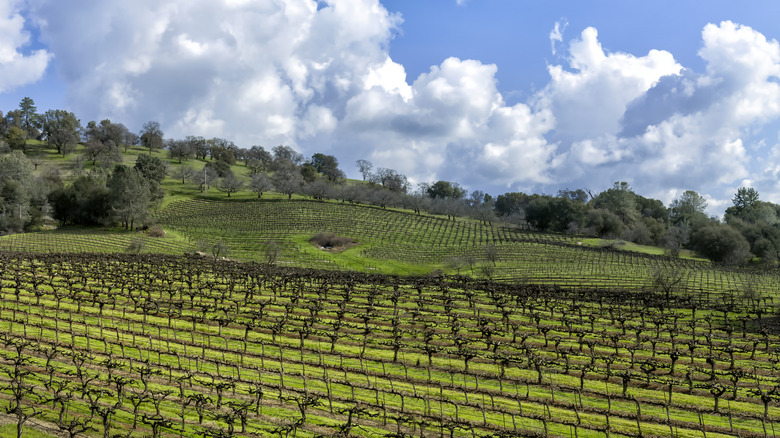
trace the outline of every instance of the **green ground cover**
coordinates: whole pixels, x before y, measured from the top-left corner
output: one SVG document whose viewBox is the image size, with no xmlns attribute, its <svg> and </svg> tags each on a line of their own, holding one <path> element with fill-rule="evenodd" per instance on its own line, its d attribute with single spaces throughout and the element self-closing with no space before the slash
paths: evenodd
<svg viewBox="0 0 780 438">
<path fill-rule="evenodd" d="M 778 275 L 774 270 L 738 269 L 716 266 L 706 261 L 689 258 L 678 259 L 639 252 L 589 246 L 595 243 L 573 236 L 529 232 L 506 224 L 487 224 L 467 219 L 449 220 L 445 218 L 356 204 L 280 198 L 232 200 L 199 197 L 170 203 L 154 212 L 158 223 L 166 232 L 165 237 L 155 238 L 145 233 L 93 228 L 70 228 L 0 237 L 0 250 L 51 252 L 131 252 L 177 254 L 201 250 L 209 254 L 216 243 L 225 249 L 219 255 L 242 261 L 271 262 L 278 265 L 403 275 L 418 275 L 431 273 L 462 274 L 505 281 L 550 284 L 569 287 L 617 287 L 636 290 L 654 290 L 665 287 L 696 292 L 760 295 L 777 293 Z M 358 244 L 345 250 L 319 248 L 308 241 L 321 231 L 352 239 Z"/>
<path fill-rule="evenodd" d="M 205 193 L 168 177 L 163 185 L 168 194 L 153 213 L 165 236 L 111 229 L 68 228 L 0 237 L 0 406 L 15 414 L 14 390 L 34 389 L 21 397 L 21 414 L 38 412 L 46 428 L 27 422 L 25 436 L 48 436 L 67 427 L 89 426 L 86 436 L 167 436 L 686 436 L 772 436 L 780 413 L 775 299 L 780 281 L 775 271 L 718 267 L 684 253 L 682 259 L 663 257 L 658 248 L 612 244 L 596 239 L 529 232 L 514 226 L 330 201 L 325 202 L 274 194 L 235 193 L 230 198 L 212 188 Z M 29 147 L 71 176 L 91 165 L 79 162 L 78 155 L 57 156 L 35 142 Z M 345 250 L 313 246 L 309 240 L 320 231 L 351 238 L 358 244 Z M 0 436 L 15 436 L 16 416 L 0 417 Z M 219 243 L 229 250 L 230 261 L 214 261 L 210 249 Z M 148 151 L 136 148 L 125 153 L 125 165 Z M 247 169 L 237 164 L 233 172 L 248 179 Z M 201 169 L 206 161 L 192 160 L 185 164 Z M 180 258 L 201 249 L 207 256 Z"/>
<path fill-rule="evenodd" d="M 462 277 L 403 277 L 269 267 L 254 264 L 147 255 L 47 255 L 0 253 L 5 269 L 0 276 L 0 406 L 14 408 L 14 388 L 32 388 L 20 398 L 22 413 L 41 412 L 39 419 L 55 429 L 79 422 L 92 428 L 87 437 L 123 432 L 123 436 L 285 436 L 289 431 L 301 436 L 425 436 L 604 436 L 756 436 L 769 436 L 780 416 L 775 396 L 780 380 L 774 365 L 780 340 L 769 317 L 774 301 L 735 296 L 728 308 L 711 305 L 680 290 L 671 294 L 486 282 Z"/>
</svg>

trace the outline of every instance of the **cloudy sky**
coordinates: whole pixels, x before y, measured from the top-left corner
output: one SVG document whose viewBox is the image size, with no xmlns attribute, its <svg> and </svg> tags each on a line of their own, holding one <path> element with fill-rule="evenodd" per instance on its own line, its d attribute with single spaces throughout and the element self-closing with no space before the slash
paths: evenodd
<svg viewBox="0 0 780 438">
<path fill-rule="evenodd" d="M 627 2 L 623 1 L 409 0 L 146 0 L 122 1 L 0 0 L 0 111 L 15 109 L 23 96 L 33 97 L 40 112 L 53 107 L 74 111 L 84 122 L 108 118 L 137 131 L 146 120 L 159 120 L 168 138 L 194 135 L 226 137 L 242 147 L 290 145 L 307 155 L 322 152 L 335 155 L 349 176 L 358 177 L 355 159 L 369 159 L 377 167 L 394 168 L 416 182 L 443 179 L 495 194 L 518 191 L 554 194 L 560 188 L 586 188 L 599 192 L 617 181 L 628 181 L 638 193 L 668 202 L 688 188 L 707 196 L 712 214 L 721 214 L 738 186 L 754 186 L 764 199 L 780 203 L 780 87 L 779 2 L 696 1 Z"/>
</svg>

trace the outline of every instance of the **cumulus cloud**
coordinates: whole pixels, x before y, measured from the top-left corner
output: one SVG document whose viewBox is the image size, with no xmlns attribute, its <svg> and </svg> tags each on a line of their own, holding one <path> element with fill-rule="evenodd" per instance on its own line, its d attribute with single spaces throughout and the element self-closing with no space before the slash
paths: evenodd
<svg viewBox="0 0 780 438">
<path fill-rule="evenodd" d="M 25 19 L 20 13 L 21 1 L 0 2 L 0 93 L 5 92 L 23 85 L 35 82 L 42 77 L 51 57 L 50 53 L 42 49 L 33 51 L 27 54 L 23 52 L 24 47 L 30 42 L 30 34 L 24 29 Z"/>
<path fill-rule="evenodd" d="M 706 25 L 702 33 L 703 45 L 699 53 L 706 64 L 705 72 L 695 73 L 678 65 L 668 53 L 652 51 L 643 57 L 605 53 L 596 40 L 595 30 L 586 30 L 579 41 L 572 43 L 568 70 L 561 66 L 550 66 L 551 82 L 540 95 L 540 102 L 550 108 L 556 119 L 555 132 L 550 136 L 559 140 L 556 158 L 552 163 L 554 179 L 561 181 L 568 177 L 579 184 L 603 187 L 616 180 L 628 180 L 641 192 L 670 201 L 672 194 L 685 189 L 714 192 L 711 207 L 722 205 L 741 181 L 761 171 L 751 154 L 763 155 L 765 147 L 759 140 L 748 150 L 754 128 L 778 118 L 780 54 L 777 41 L 769 41 L 754 29 L 728 22 Z M 769 165 L 766 174 L 773 171 Z"/>
<path fill-rule="evenodd" d="M 406 99 L 399 93 L 392 95 L 376 88 L 356 96 L 348 102 L 344 129 L 350 133 L 359 133 L 362 140 L 381 138 L 383 146 L 368 152 L 369 157 L 379 162 L 395 162 L 402 170 L 410 172 L 414 176 L 446 178 L 463 181 L 466 175 L 469 184 L 493 184 L 507 187 L 517 182 L 532 183 L 547 180 L 546 168 L 553 149 L 543 137 L 551 127 L 551 117 L 547 111 L 533 111 L 526 103 L 507 106 L 497 89 L 495 65 L 484 65 L 478 61 L 448 58 L 441 65 L 432 67 L 429 72 L 420 75 L 411 85 L 410 98 Z"/>
<path fill-rule="evenodd" d="M 43 25 L 42 38 L 58 56 L 59 66 L 69 86 L 69 97 L 78 111 L 91 117 L 116 118 L 138 127 L 147 119 L 159 120 L 170 136 L 197 135 L 220 135 L 231 138 L 240 144 L 295 144 L 301 134 L 310 137 L 321 131 L 333 131 L 333 118 L 343 116 L 344 106 L 349 97 L 363 90 L 369 70 L 374 73 L 369 79 L 376 85 L 403 93 L 403 77 L 398 78 L 399 70 L 387 62 L 387 47 L 392 31 L 400 22 L 399 17 L 386 11 L 376 0 L 353 0 L 316 3 L 311 0 L 268 0 L 248 2 L 181 1 L 161 2 L 150 0 L 117 3 L 88 0 L 77 10 L 62 2 L 51 0 L 32 0 L 34 14 Z"/>
<path fill-rule="evenodd" d="M 553 65 L 548 67 L 551 82 L 541 96 L 542 104 L 550 107 L 556 117 L 556 138 L 569 143 L 577 140 L 616 132 L 621 116 L 625 112 L 627 104 L 641 95 L 663 76 L 677 74 L 682 68 L 669 52 L 652 50 L 645 56 L 639 57 L 622 53 L 606 53 L 599 42 L 596 28 L 587 28 L 582 33 L 580 39 L 571 42 L 568 61 L 571 70 L 567 70 L 561 65 Z"/>
<path fill-rule="evenodd" d="M 320 151 L 337 155 L 348 174 L 355 159 L 371 159 L 377 167 L 395 168 L 415 181 L 447 179 L 494 192 L 584 187 L 599 190 L 618 180 L 629 180 L 639 192 L 665 199 L 686 189 L 703 191 L 712 184 L 729 190 L 756 170 L 751 153 L 772 148 L 750 138 L 754 129 L 780 117 L 780 53 L 779 46 L 751 28 L 728 22 L 703 27 L 700 55 L 707 67 L 700 73 L 684 68 L 668 51 L 652 50 L 644 54 L 611 52 L 600 45 L 596 28 L 586 28 L 548 68 L 550 82 L 527 101 L 508 106 L 497 86 L 497 66 L 470 59 L 447 58 L 415 78 L 408 78 L 404 67 L 388 55 L 393 35 L 403 23 L 401 17 L 388 12 L 377 0 L 312 1 L 308 0 L 207 1 L 203 0 L 112 2 L 85 0 L 78 10 L 56 0 L 28 0 L 43 40 L 56 57 L 74 109 L 85 120 L 109 117 L 138 129 L 147 119 L 160 121 L 169 137 L 195 135 L 227 137 L 241 146 L 289 144 L 308 155 Z M 553 50 L 563 43 L 564 19 L 549 33 Z M 776 167 L 767 166 L 754 181 L 767 181 L 777 174 Z M 15 11 L 0 11 L 15 24 Z M 724 194 L 713 189 L 712 206 Z"/>
</svg>

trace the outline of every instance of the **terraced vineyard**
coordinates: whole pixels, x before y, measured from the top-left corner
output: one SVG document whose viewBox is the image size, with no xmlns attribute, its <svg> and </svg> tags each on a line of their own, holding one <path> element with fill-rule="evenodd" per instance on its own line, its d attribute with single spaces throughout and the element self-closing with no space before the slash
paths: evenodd
<svg viewBox="0 0 780 438">
<path fill-rule="evenodd" d="M 401 277 L 269 267 L 251 263 L 215 262 L 202 258 L 2 253 L 0 328 L 2 405 L 26 428 L 36 416 L 54 429 L 92 436 L 238 436 L 595 436 L 770 437 L 779 418 L 780 375 L 776 369 L 780 339 L 773 329 L 774 300 L 733 295 L 727 305 L 713 306 L 708 298 L 684 292 L 663 293 L 479 281 L 465 277 Z"/>
<path fill-rule="evenodd" d="M 26 251 L 44 253 L 127 253 L 133 244 L 140 244 L 140 248 L 143 252 L 152 253 L 178 255 L 196 250 L 194 245 L 180 242 L 165 238 L 158 238 L 139 233 L 124 233 L 108 232 L 93 228 L 67 228 L 35 233 L 13 234 L 0 237 L 0 251 Z"/>
<path fill-rule="evenodd" d="M 262 259 L 267 241 L 275 240 L 284 245 L 283 257 L 292 261 L 305 262 L 309 254 L 303 253 L 295 243 L 298 237 L 308 238 L 319 232 L 330 232 L 356 239 L 361 243 L 360 254 L 368 258 L 386 259 L 403 257 L 407 262 L 414 264 L 440 263 L 444 259 L 465 251 L 476 252 L 488 245 L 529 239 L 530 234 L 509 226 L 493 226 L 470 220 L 448 220 L 443 218 L 402 212 L 361 205 L 304 201 L 226 202 L 202 200 L 191 200 L 171 204 L 158 214 L 159 222 L 190 236 L 207 239 L 221 239 L 228 243 L 235 257 L 246 259 Z M 572 239 L 561 236 L 545 235 L 545 241 L 572 241 Z"/>
<path fill-rule="evenodd" d="M 276 265 L 393 274 L 421 274 L 436 271 L 518 283 L 544 284 L 570 288 L 616 288 L 640 291 L 666 289 L 707 297 L 711 301 L 732 300 L 734 296 L 776 296 L 780 282 L 777 270 L 733 269 L 713 265 L 708 262 L 680 259 L 578 245 L 578 237 L 530 232 L 503 224 L 487 224 L 467 219 L 456 220 L 359 205 L 299 200 L 225 202 L 200 199 L 172 203 L 158 213 L 159 222 L 176 238 L 153 238 L 140 233 L 115 233 L 89 229 L 67 229 L 0 237 L 0 251 L 130 253 L 134 246 L 141 253 L 180 254 L 196 251 L 202 242 L 222 242 L 230 251 L 228 255 L 231 259 L 266 262 L 271 247 Z M 310 245 L 309 239 L 322 231 L 355 239 L 359 245 L 342 252 L 329 252 Z"/>
<path fill-rule="evenodd" d="M 192 200 L 170 205 L 159 214 L 160 223 L 193 239 L 223 240 L 231 250 L 232 258 L 263 261 L 268 241 L 275 241 L 283 248 L 279 261 L 289 265 L 331 269 L 376 270 L 381 261 L 397 260 L 413 264 L 447 268 L 453 259 L 460 260 L 460 272 L 471 275 L 484 276 L 480 266 L 487 266 L 493 279 L 573 287 L 600 287 L 644 290 L 657 288 L 657 282 L 671 277 L 675 279 L 674 289 L 699 294 L 712 294 L 714 299 L 723 294 L 774 295 L 780 282 L 777 272 L 740 271 L 715 267 L 708 263 L 606 249 L 578 246 L 576 237 L 528 232 L 512 226 L 486 224 L 471 220 L 452 220 L 358 205 L 306 201 L 280 202 L 228 202 Z M 313 249 L 306 241 L 318 232 L 331 232 L 358 240 L 360 245 L 341 254 L 333 254 Z M 487 255 L 487 247 L 495 248 L 495 258 L 491 261 Z"/>
</svg>

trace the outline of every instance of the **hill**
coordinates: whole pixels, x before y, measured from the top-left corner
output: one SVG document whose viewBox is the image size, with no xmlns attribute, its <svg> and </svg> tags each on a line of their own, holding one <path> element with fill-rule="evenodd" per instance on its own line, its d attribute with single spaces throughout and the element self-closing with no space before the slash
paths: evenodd
<svg viewBox="0 0 780 438">
<path fill-rule="evenodd" d="M 468 218 L 416 213 L 410 210 L 343 202 L 314 200 L 296 195 L 289 201 L 285 195 L 266 194 L 261 200 L 251 191 L 236 192 L 230 197 L 213 189 L 204 193 L 194 186 L 168 176 L 161 184 L 167 195 L 152 214 L 162 231 L 130 232 L 112 228 L 72 227 L 0 237 L 0 249 L 16 251 L 184 254 L 199 251 L 240 260 L 322 269 L 347 270 L 391 274 L 463 274 L 492 279 L 572 287 L 591 286 L 637 290 L 671 289 L 698 293 L 763 295 L 772 294 L 778 277 L 775 271 L 745 270 L 713 265 L 707 261 L 670 258 L 636 251 L 648 252 L 645 247 L 613 245 L 603 249 L 599 240 L 570 235 L 532 232 L 503 222 L 487 222 Z M 36 172 L 42 173 L 53 167 L 66 177 L 74 177 L 92 165 L 81 160 L 79 150 L 66 157 L 55 154 L 41 143 L 31 142 L 28 153 L 43 160 Z M 342 248 L 311 243 L 314 237 L 327 235 L 353 242 Z M 192 160 L 180 165 L 177 160 L 164 159 L 170 167 L 169 175 L 175 174 L 178 167 L 185 165 L 200 171 L 210 160 Z M 132 165 L 139 156 L 149 154 L 148 150 L 130 146 L 122 156 L 124 165 Z M 247 166 L 233 165 L 231 172 L 247 180 L 251 171 Z M 163 157 L 162 152 L 156 151 L 153 156 Z M 616 251 L 625 247 L 635 251 Z M 346 184 L 362 184 L 355 180 Z"/>
<path fill-rule="evenodd" d="M 0 237 L 0 402 L 10 414 L 0 433 L 12 435 L 17 425 L 45 437 L 83 430 L 85 436 L 212 436 L 465 436 L 767 436 L 780 418 L 777 397 L 780 379 L 774 366 L 780 342 L 776 320 L 777 271 L 718 266 L 707 261 L 622 250 L 618 241 L 606 247 L 580 236 L 533 232 L 517 225 L 357 203 L 273 194 L 202 192 L 169 177 L 162 182 L 167 197 L 153 210 L 154 226 L 138 231 L 99 227 L 70 227 Z M 84 171 L 79 163 L 56 156 L 46 163 L 74 175 Z M 127 165 L 143 152 L 135 149 L 123 156 Z M 233 173 L 248 179 L 248 169 L 234 165 Z"/>
</svg>

